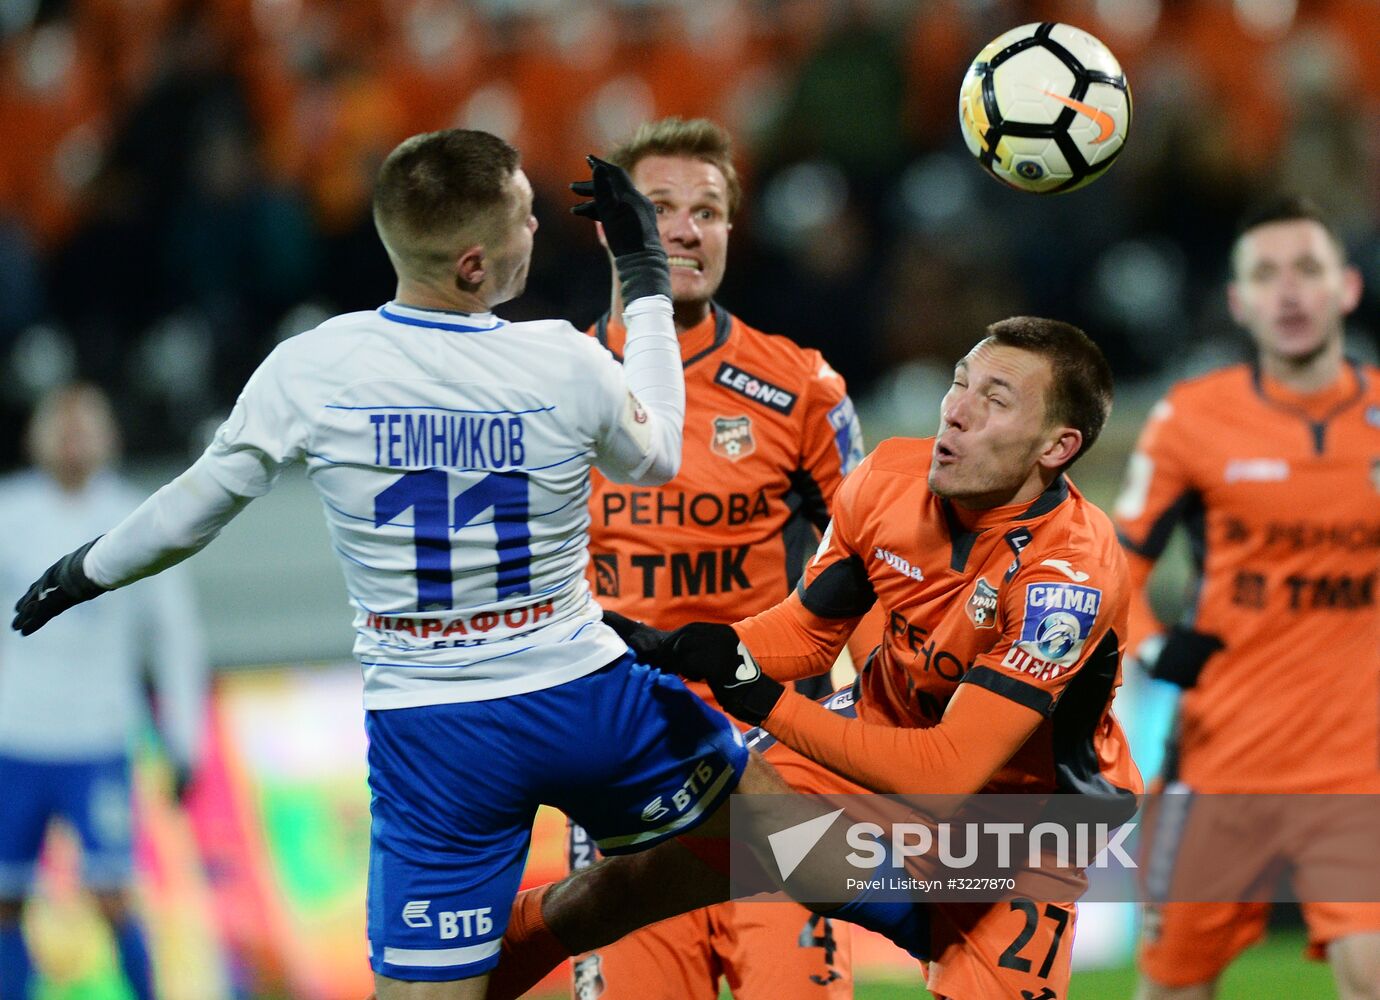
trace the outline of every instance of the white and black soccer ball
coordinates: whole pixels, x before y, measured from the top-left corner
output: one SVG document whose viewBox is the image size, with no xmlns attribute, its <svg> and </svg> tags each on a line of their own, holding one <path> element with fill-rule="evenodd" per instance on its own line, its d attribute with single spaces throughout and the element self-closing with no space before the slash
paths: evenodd
<svg viewBox="0 0 1380 1000">
<path fill-rule="evenodd" d="M 988 172 L 1013 188 L 1034 193 L 1054 193 L 1072 190 L 1092 181 L 1107 169 L 1123 149 L 1131 121 L 1131 95 L 1124 72 L 1108 48 L 1090 33 L 1066 24 L 1048 22 L 1023 25 L 1001 35 L 984 48 L 970 65 L 961 87 L 959 109 L 961 130 L 968 148 Z"/>
</svg>

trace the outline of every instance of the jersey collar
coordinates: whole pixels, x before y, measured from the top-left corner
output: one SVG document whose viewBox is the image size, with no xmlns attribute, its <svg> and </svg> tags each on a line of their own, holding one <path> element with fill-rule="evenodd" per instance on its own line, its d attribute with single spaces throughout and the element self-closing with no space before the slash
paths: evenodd
<svg viewBox="0 0 1380 1000">
<path fill-rule="evenodd" d="M 727 342 L 732 330 L 732 315 L 711 299 L 710 306 L 710 316 L 695 327 L 688 330 L 682 336 L 681 344 L 693 343 L 698 339 L 695 335 L 704 327 L 712 326 L 712 335 L 707 346 L 689 355 L 682 352 L 683 367 L 687 367 L 720 348 Z M 623 356 L 621 350 L 615 350 L 610 344 L 610 328 L 612 324 L 609 312 L 605 313 L 597 321 L 594 330 L 596 336 L 600 343 L 622 362 Z M 625 343 L 626 335 L 620 324 L 615 327 L 624 334 L 620 341 L 620 349 Z"/>
<path fill-rule="evenodd" d="M 490 312 L 480 313 L 467 313 L 447 310 L 413 307 L 390 301 L 377 309 L 378 314 L 386 319 L 399 324 L 464 333 L 490 332 L 503 326 L 507 323 Z"/>
<path fill-rule="evenodd" d="M 1055 510 L 1069 497 L 1070 490 L 1067 478 L 1061 472 L 1040 495 L 1028 503 L 1008 505 L 979 512 L 964 519 L 950 500 L 941 499 L 940 503 L 951 540 L 951 568 L 959 572 L 964 571 L 969 556 L 979 536 L 987 530 L 1009 526 L 1015 530 L 1007 533 L 1007 539 L 1019 561 L 1020 551 L 1029 540 L 1029 532 L 1020 526 L 1024 522 L 1033 521 Z"/>
<path fill-rule="evenodd" d="M 1315 454 L 1322 455 L 1325 450 L 1327 428 L 1331 421 L 1366 396 L 1367 382 L 1360 364 L 1350 358 L 1344 358 L 1342 370 L 1337 380 L 1317 393 L 1306 395 L 1293 392 L 1286 387 L 1267 378 L 1261 369 L 1258 360 L 1251 364 L 1251 377 L 1254 390 L 1264 404 L 1302 420 L 1310 428 Z"/>
</svg>

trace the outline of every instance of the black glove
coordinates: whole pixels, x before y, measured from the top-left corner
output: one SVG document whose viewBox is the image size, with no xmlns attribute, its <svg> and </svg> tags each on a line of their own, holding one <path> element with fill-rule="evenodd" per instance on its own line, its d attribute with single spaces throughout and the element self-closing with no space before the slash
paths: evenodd
<svg viewBox="0 0 1380 1000">
<path fill-rule="evenodd" d="M 784 686 L 763 673 L 730 625 L 694 621 L 673 632 L 663 640 L 648 662 L 663 669 L 672 670 L 689 679 L 706 681 L 723 709 L 736 718 L 753 725 L 760 725 L 770 713 L 784 693 Z"/>
<path fill-rule="evenodd" d="M 620 278 L 622 299 L 626 305 L 644 296 L 660 294 L 671 297 L 669 264 L 660 240 L 655 207 L 633 184 L 626 170 L 593 156 L 586 156 L 593 172 L 591 180 L 574 182 L 569 186 L 576 195 L 592 199 L 573 206 L 571 212 L 601 223 Z"/>
<path fill-rule="evenodd" d="M 34 583 L 15 605 L 16 614 L 11 627 L 26 636 L 36 631 L 53 618 L 72 607 L 98 596 L 107 589 L 91 581 L 82 568 L 87 551 L 100 539 L 94 539 L 58 560 Z"/>
<path fill-rule="evenodd" d="M 603 622 L 614 630 L 642 662 L 649 663 L 663 641 L 670 633 L 610 610 L 603 610 Z"/>
<path fill-rule="evenodd" d="M 1197 631 L 1185 626 L 1177 625 L 1170 629 L 1160 653 L 1150 667 L 1150 673 L 1152 677 L 1173 683 L 1184 689 L 1193 688 L 1206 661 L 1225 646 L 1218 636 Z"/>
</svg>

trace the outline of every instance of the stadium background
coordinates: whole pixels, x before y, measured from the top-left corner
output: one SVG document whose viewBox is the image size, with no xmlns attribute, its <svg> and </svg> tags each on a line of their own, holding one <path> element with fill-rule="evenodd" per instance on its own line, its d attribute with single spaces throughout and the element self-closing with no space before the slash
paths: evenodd
<svg viewBox="0 0 1380 1000">
<path fill-rule="evenodd" d="M 110 390 L 125 428 L 126 471 L 151 490 L 201 448 L 248 374 L 274 344 L 337 311 L 374 307 L 391 296 L 391 276 L 368 217 L 369 186 L 380 159 L 405 134 L 454 125 L 489 129 L 516 143 L 537 189 L 538 236 L 527 294 L 499 311 L 513 319 L 556 315 L 587 324 L 607 306 L 607 265 L 587 226 L 567 215 L 564 183 L 582 174 L 583 160 L 649 117 L 711 115 L 734 131 L 747 192 L 720 301 L 756 325 L 821 349 L 849 380 L 868 439 L 932 432 L 948 368 L 986 322 L 1023 311 L 1080 323 L 1104 346 L 1119 376 L 1117 411 L 1105 438 L 1074 477 L 1096 500 L 1109 505 L 1140 420 L 1168 381 L 1240 355 L 1246 346 L 1227 318 L 1221 290 L 1234 219 L 1254 199 L 1283 187 L 1307 191 L 1336 216 L 1369 289 L 1350 327 L 1353 353 L 1375 357 L 1380 322 L 1380 0 L 620 0 L 0 0 L 0 422 L 0 470 L 21 463 L 19 428 L 43 388 L 79 374 Z M 358 694 L 342 587 L 312 492 L 298 475 L 250 508 L 192 565 L 219 678 L 209 767 L 186 815 L 167 805 L 157 758 L 149 752 L 140 794 L 142 896 L 149 911 L 165 995 L 172 1000 L 270 994 L 326 1000 L 363 996 L 362 889 L 367 816 Z M 1128 72 L 1136 104 L 1129 145 L 1109 174 L 1087 189 L 1054 199 L 1015 194 L 984 177 L 963 148 L 956 126 L 957 84 L 970 58 L 991 36 L 1030 20 L 1068 20 L 1103 38 Z M 52 997 L 110 998 L 108 948 L 72 883 L 71 847 L 58 840 L 47 861 L 44 905 L 31 914 Z M 1123 910 L 1080 923 L 1081 961 L 1123 963 L 1131 915 Z M 1147 692 L 1132 690 L 1120 710 L 1153 767 L 1163 712 Z M 545 816 L 533 865 L 555 868 L 557 817 Z M 1171 570 L 1158 577 L 1158 601 L 1171 610 L 1183 578 Z M 1111 980 L 1081 979 L 1073 996 L 1113 996 Z M 1108 929 L 1104 952 L 1083 943 L 1095 922 Z M 1325 975 L 1290 995 L 1328 996 Z M 862 978 L 895 974 L 878 952 Z"/>
</svg>

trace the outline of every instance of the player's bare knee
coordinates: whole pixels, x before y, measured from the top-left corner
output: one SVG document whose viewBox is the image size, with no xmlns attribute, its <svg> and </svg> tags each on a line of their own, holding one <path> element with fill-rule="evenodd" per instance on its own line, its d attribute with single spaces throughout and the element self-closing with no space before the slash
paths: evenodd
<svg viewBox="0 0 1380 1000">
<path fill-rule="evenodd" d="M 1380 1000 L 1380 932 L 1349 935 L 1333 941 L 1328 945 L 1327 954 L 1335 979 L 1340 1000 Z"/>
</svg>

